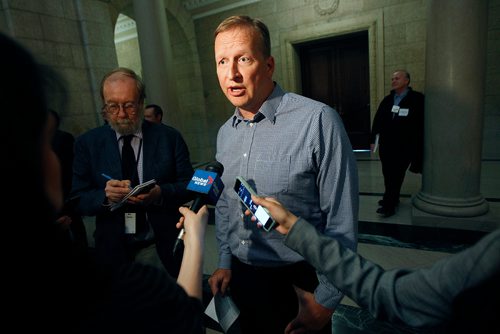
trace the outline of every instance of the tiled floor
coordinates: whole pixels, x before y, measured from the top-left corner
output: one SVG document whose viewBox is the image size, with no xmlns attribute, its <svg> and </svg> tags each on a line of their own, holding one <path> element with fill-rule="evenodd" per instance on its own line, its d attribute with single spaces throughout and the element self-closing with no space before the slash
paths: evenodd
<svg viewBox="0 0 500 334">
<path fill-rule="evenodd" d="M 430 265 L 439 259 L 466 247 L 483 233 L 477 234 L 469 232 L 463 233 L 468 237 L 460 238 L 460 230 L 449 229 L 451 233 L 442 232 L 437 234 L 429 233 L 430 229 L 412 226 L 411 219 L 411 197 L 419 191 L 421 184 L 421 175 L 408 172 L 403 185 L 401 202 L 395 215 L 388 218 L 382 218 L 375 212 L 378 207 L 377 203 L 383 193 L 384 189 L 380 161 L 365 153 L 358 153 L 358 169 L 360 184 L 360 205 L 359 218 L 360 222 L 358 252 L 363 256 L 377 263 L 387 269 L 398 267 L 418 267 Z M 343 307 L 337 310 L 335 316 L 340 326 L 335 328 L 335 332 L 356 333 L 413 333 L 412 330 L 393 327 L 375 321 L 346 296 L 342 301 Z M 488 200 L 490 207 L 490 215 L 497 221 L 500 228 L 500 161 L 486 161 L 482 163 L 481 193 Z M 206 257 L 204 273 L 210 274 L 216 269 L 217 259 L 217 250 L 214 235 L 214 226 L 209 226 L 206 242 Z M 208 334 L 221 332 L 210 329 L 206 329 Z M 419 234 L 424 235 L 419 240 Z"/>
</svg>

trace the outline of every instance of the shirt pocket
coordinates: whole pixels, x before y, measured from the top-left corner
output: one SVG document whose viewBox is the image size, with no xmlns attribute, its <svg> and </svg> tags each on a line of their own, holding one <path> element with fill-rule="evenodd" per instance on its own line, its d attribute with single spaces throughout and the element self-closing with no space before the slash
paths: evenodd
<svg viewBox="0 0 500 334">
<path fill-rule="evenodd" d="M 272 196 L 281 193 L 287 192 L 288 188 L 290 171 L 291 157 L 290 155 L 284 155 L 280 154 L 275 157 L 261 156 L 256 159 L 256 163 L 254 175 L 254 178 L 256 190 L 259 195 L 265 195 Z"/>
</svg>

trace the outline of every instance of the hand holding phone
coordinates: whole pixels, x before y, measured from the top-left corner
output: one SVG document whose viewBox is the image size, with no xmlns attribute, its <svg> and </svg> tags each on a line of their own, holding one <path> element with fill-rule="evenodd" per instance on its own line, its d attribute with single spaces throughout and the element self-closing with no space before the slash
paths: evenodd
<svg viewBox="0 0 500 334">
<path fill-rule="evenodd" d="M 275 221 L 271 216 L 268 210 L 260 205 L 256 205 L 252 200 L 251 195 L 257 196 L 257 194 L 254 190 L 242 176 L 238 176 L 235 183 L 234 188 L 240 199 L 247 209 L 251 211 L 252 213 L 262 225 L 262 228 L 266 231 L 270 231 L 275 225 Z"/>
<path fill-rule="evenodd" d="M 77 195 L 66 200 L 60 213 L 59 212 L 59 216 L 70 216 L 76 213 L 76 209 L 78 205 L 80 200 L 80 196 L 78 195 Z"/>
<path fill-rule="evenodd" d="M 275 230 L 280 233 L 286 235 L 298 220 L 298 217 L 291 212 L 280 202 L 275 198 L 271 197 L 266 197 L 254 196 L 252 197 L 254 204 L 260 205 L 267 209 L 272 216 L 276 223 Z"/>
</svg>

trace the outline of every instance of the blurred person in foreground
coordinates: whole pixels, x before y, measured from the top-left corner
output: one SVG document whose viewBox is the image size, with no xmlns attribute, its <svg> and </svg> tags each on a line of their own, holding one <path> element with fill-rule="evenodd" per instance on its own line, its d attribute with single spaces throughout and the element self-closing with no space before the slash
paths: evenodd
<svg viewBox="0 0 500 334">
<path fill-rule="evenodd" d="M 184 257 L 177 282 L 163 271 L 153 267 L 135 263 L 111 268 L 103 268 L 95 265 L 93 258 L 69 251 L 67 243 L 62 243 L 57 236 L 60 227 L 53 222 L 63 205 L 63 195 L 60 164 L 52 148 L 51 135 L 55 129 L 48 119 L 48 102 L 65 95 L 65 85 L 55 72 L 49 68 L 38 64 L 30 53 L 14 40 L 0 33 L 1 62 L 6 64 L 0 86 L 1 109 L 7 126 L 2 133 L 2 150 L 9 158 L 1 165 L 3 175 L 7 176 L 3 183 L 9 190 L 9 195 L 1 203 L 2 212 L 15 211 L 20 219 L 5 223 L 2 231 L 13 238 L 7 238 L 1 243 L 11 251 L 3 260 L 3 300 L 5 304 L 4 326 L 15 332 L 92 333 L 204 333 L 202 317 L 201 289 L 204 238 L 208 212 L 205 206 L 197 215 L 186 208 L 179 209 L 185 217 L 177 226 L 186 228 Z M 21 112 L 24 117 L 22 131 L 15 125 Z M 23 101 L 23 109 L 19 110 L 19 101 Z"/>
<path fill-rule="evenodd" d="M 439 260 L 431 266 L 423 268 L 399 268 L 386 270 L 349 249 L 334 239 L 321 234 L 304 219 L 293 214 L 274 198 L 266 197 L 252 196 L 254 203 L 267 208 L 277 223 L 276 231 L 285 235 L 284 244 L 301 255 L 331 282 L 359 305 L 367 310 L 376 318 L 398 324 L 450 333 L 499 333 L 500 325 L 497 318 L 500 312 L 500 228 L 486 235 L 474 245 L 460 252 Z M 251 215 L 248 210 L 245 215 Z"/>
<path fill-rule="evenodd" d="M 58 158 L 61 166 L 62 184 L 63 190 L 64 204 L 62 209 L 59 213 L 56 222 L 61 228 L 61 237 L 65 238 L 75 247 L 72 248 L 76 251 L 86 252 L 88 248 L 87 232 L 82 217 L 76 211 L 76 205 L 79 201 L 79 197 L 70 198 L 74 152 L 74 136 L 70 133 L 60 129 L 60 115 L 53 109 L 49 109 L 49 126 L 54 129 L 52 135 L 52 147 Z"/>
</svg>

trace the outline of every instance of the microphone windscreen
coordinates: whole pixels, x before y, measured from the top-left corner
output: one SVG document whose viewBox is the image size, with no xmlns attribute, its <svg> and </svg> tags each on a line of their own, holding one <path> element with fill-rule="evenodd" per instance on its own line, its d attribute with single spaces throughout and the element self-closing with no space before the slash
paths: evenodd
<svg viewBox="0 0 500 334">
<path fill-rule="evenodd" d="M 214 171 L 203 170 L 197 169 L 194 174 L 189 183 L 187 189 L 198 194 L 203 197 L 205 204 L 215 205 L 222 192 L 224 188 L 224 185 L 218 173 Z"/>
</svg>

